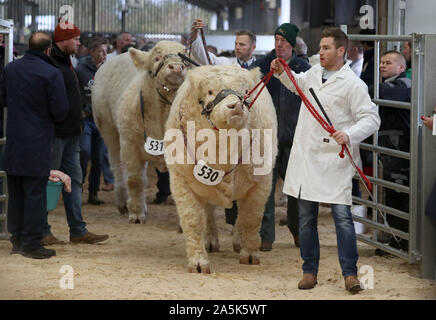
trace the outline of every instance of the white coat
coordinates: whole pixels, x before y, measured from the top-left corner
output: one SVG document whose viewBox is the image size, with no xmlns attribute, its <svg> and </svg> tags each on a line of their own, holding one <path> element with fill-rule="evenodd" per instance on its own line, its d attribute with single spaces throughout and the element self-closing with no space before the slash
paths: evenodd
<svg viewBox="0 0 436 320">
<path fill-rule="evenodd" d="M 325 131 L 308 110 L 306 106 L 302 103 L 287 169 L 283 192 L 294 197 L 316 202 L 351 205 L 352 201 L 352 180 L 355 170 L 349 162 L 347 154 L 344 158 L 338 157 L 342 147 Z M 376 106 L 371 101 L 366 84 L 354 74 L 347 63 L 323 84 L 322 79 L 322 67 L 318 64 L 304 73 L 294 74 L 298 85 L 321 116 L 324 116 L 309 91 L 312 87 L 335 129 L 346 132 L 350 139 L 349 149 L 352 155 L 358 157 L 359 143 L 374 133 L 379 128 L 380 120 Z M 277 78 L 290 90 L 296 93 L 296 90 L 285 71 Z M 357 163 L 361 159 L 355 159 Z"/>
<path fill-rule="evenodd" d="M 196 38 L 192 43 L 191 46 L 191 52 L 195 60 L 201 64 L 201 65 L 205 65 L 209 64 L 207 58 L 204 46 L 200 35 L 199 32 Z M 212 53 L 209 52 L 209 55 L 211 62 L 212 65 L 233 65 L 238 64 L 237 59 L 236 57 L 218 57 Z"/>
</svg>

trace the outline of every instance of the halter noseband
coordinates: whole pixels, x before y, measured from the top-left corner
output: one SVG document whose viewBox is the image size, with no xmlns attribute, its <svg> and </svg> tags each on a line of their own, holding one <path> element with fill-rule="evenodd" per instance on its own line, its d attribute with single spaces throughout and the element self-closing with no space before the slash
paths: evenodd
<svg viewBox="0 0 436 320">
<path fill-rule="evenodd" d="M 203 107 L 201 114 L 207 116 L 208 119 L 214 107 L 217 105 L 228 96 L 231 95 L 235 95 L 244 105 L 248 107 L 250 105 L 249 104 L 241 94 L 231 89 L 222 89 L 218 94 L 213 101 L 209 102 L 206 107 L 204 107 L 204 103 L 203 101 L 199 101 L 200 103 Z"/>
<path fill-rule="evenodd" d="M 177 54 L 172 54 L 172 53 L 164 56 L 158 67 L 154 73 L 150 70 L 150 75 L 154 78 L 156 77 L 161 70 L 165 63 L 168 58 L 173 57 L 178 57 L 178 61 L 179 60 L 186 66 L 188 66 L 187 62 L 183 59 Z"/>
</svg>

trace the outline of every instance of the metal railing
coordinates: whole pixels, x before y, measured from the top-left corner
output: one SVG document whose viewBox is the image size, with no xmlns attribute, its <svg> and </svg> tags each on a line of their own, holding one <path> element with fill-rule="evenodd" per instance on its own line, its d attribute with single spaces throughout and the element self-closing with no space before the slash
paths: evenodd
<svg viewBox="0 0 436 320">
<path fill-rule="evenodd" d="M 422 131 L 421 115 L 430 113 L 436 100 L 428 97 L 436 95 L 431 88 L 426 86 L 427 79 L 434 79 L 435 72 L 429 68 L 424 66 L 425 63 L 432 67 L 429 59 L 435 56 L 435 48 L 430 46 L 431 41 L 435 41 L 436 35 L 427 35 L 414 34 L 406 36 L 372 35 L 348 35 L 351 40 L 360 41 L 374 41 L 374 79 L 373 102 L 380 107 L 391 107 L 410 110 L 410 152 L 406 152 L 379 146 L 378 141 L 378 133 L 373 135 L 372 144 L 360 143 L 360 149 L 372 152 L 373 168 L 373 176 L 368 178 L 374 184 L 373 193 L 373 201 L 353 196 L 353 202 L 373 208 L 372 220 L 354 215 L 353 219 L 373 229 L 372 236 L 357 235 L 358 240 L 402 258 L 407 259 L 409 263 L 422 262 L 423 268 L 433 269 L 433 273 L 423 272 L 423 276 L 435 279 L 434 267 L 435 263 L 434 250 L 436 244 L 427 243 L 429 238 L 435 239 L 436 229 L 424 225 L 425 215 L 425 202 L 430 191 L 431 183 L 436 177 L 436 169 L 430 165 L 430 161 L 423 161 L 428 158 L 432 159 L 436 158 L 435 152 L 429 153 L 425 152 L 425 146 L 422 138 L 428 134 Z M 380 78 L 379 74 L 380 46 L 381 41 L 412 41 L 412 72 L 411 103 L 380 99 L 379 92 Z M 410 161 L 409 186 L 382 179 L 378 175 L 379 155 L 386 155 Z M 385 205 L 379 198 L 379 190 L 389 189 L 409 195 L 409 207 L 399 210 Z M 408 233 L 378 222 L 377 208 L 385 214 L 389 214 L 408 221 Z M 397 249 L 378 241 L 378 231 L 385 232 L 409 241 L 408 252 Z M 426 144 L 436 146 L 436 140 L 429 140 Z M 425 238 L 421 233 L 427 228 Z M 430 253 L 423 254 L 423 247 Z M 428 102 L 424 103 L 427 98 Z"/>
</svg>

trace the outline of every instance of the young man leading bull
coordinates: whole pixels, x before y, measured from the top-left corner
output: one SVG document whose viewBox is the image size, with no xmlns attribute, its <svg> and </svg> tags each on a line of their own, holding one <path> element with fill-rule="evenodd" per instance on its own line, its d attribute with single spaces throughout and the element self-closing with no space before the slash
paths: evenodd
<svg viewBox="0 0 436 320">
<path fill-rule="evenodd" d="M 346 158 L 340 158 L 341 145 L 346 144 L 357 157 L 360 142 L 374 133 L 380 125 L 380 119 L 375 105 L 371 102 L 366 85 L 354 73 L 344 59 L 348 40 L 347 36 L 338 28 L 332 28 L 322 31 L 320 45 L 320 64 L 313 67 L 308 71 L 294 76 L 298 85 L 315 107 L 317 103 L 308 92 L 312 88 L 317 95 L 336 131 L 330 136 L 303 105 L 298 120 L 284 185 L 283 192 L 298 199 L 300 252 L 303 260 L 303 278 L 298 285 L 298 289 L 310 289 L 316 286 L 320 253 L 317 227 L 318 207 L 319 202 L 331 204 L 336 230 L 339 260 L 345 280 L 345 289 L 355 294 L 362 289 L 357 276 L 357 265 L 358 255 L 355 231 L 350 209 L 352 201 L 352 180 L 355 170 Z M 275 59 L 271 64 L 271 68 L 279 79 L 290 91 L 297 92 L 279 60 Z"/>
</svg>

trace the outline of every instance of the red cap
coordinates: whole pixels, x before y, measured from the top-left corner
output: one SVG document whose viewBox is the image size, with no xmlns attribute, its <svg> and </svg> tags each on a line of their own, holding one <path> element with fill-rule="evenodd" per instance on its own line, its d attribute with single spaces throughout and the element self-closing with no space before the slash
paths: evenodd
<svg viewBox="0 0 436 320">
<path fill-rule="evenodd" d="M 60 42 L 65 40 L 69 40 L 78 36 L 80 36 L 80 29 L 74 24 L 69 24 L 66 20 L 66 22 L 58 24 L 54 32 L 54 42 Z"/>
</svg>

